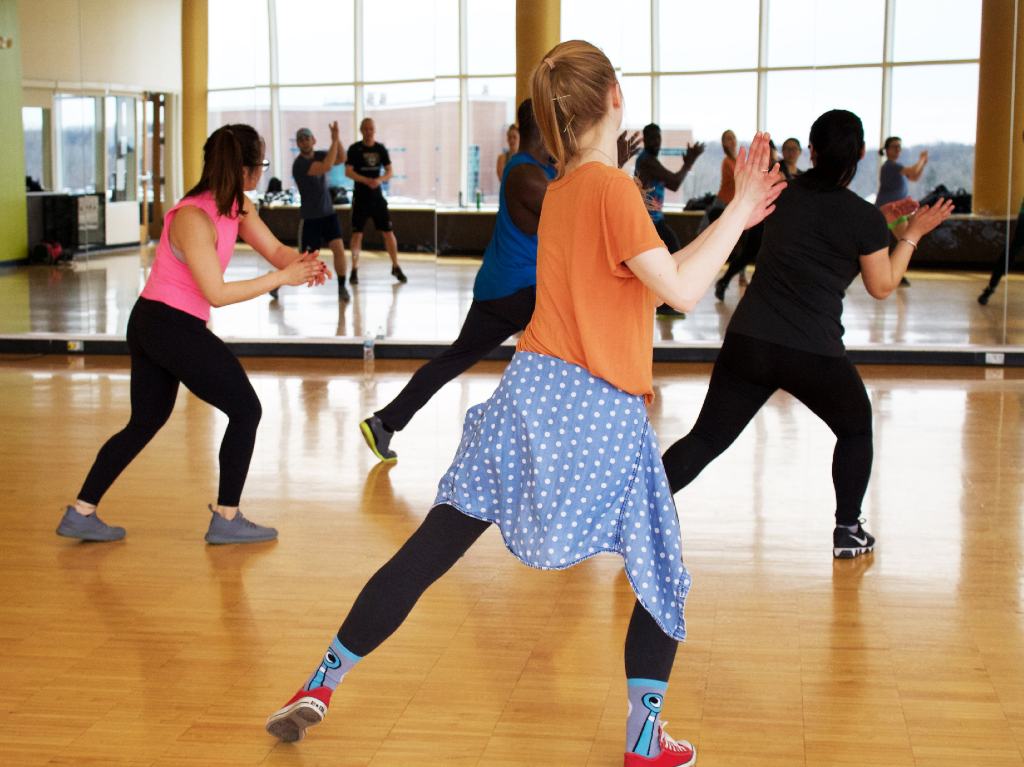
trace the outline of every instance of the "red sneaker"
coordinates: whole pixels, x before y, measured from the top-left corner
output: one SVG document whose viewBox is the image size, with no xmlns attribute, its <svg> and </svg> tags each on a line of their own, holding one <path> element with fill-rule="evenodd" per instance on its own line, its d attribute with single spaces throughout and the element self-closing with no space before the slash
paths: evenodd
<svg viewBox="0 0 1024 767">
<path fill-rule="evenodd" d="M 692 744 L 686 741 L 675 741 L 663 730 L 667 723 L 659 723 L 659 743 L 661 750 L 657 757 L 645 757 L 635 753 L 629 752 L 624 755 L 624 767 L 691 767 L 696 764 L 696 749 Z"/>
<path fill-rule="evenodd" d="M 319 724 L 326 715 L 333 690 L 327 687 L 318 687 L 311 690 L 302 689 L 291 698 L 286 705 L 268 717 L 266 724 L 267 732 L 285 742 L 296 742 L 304 737 L 306 728 Z"/>
</svg>

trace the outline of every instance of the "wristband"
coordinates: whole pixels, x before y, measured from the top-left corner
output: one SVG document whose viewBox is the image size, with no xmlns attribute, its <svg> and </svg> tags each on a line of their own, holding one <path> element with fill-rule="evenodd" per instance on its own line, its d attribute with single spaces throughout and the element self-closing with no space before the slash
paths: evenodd
<svg viewBox="0 0 1024 767">
<path fill-rule="evenodd" d="M 912 246 L 915 251 L 918 247 L 918 243 L 908 238 L 904 237 L 899 239 L 899 242 L 906 242 Z"/>
<path fill-rule="evenodd" d="M 909 216 L 903 215 L 891 222 L 887 225 L 890 230 L 894 229 L 901 224 L 905 223 L 909 220 Z"/>
</svg>

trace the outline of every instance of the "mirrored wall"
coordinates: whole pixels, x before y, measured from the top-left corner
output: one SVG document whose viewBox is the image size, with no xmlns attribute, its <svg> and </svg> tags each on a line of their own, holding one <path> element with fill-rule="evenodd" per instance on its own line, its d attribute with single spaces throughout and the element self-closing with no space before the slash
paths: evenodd
<svg viewBox="0 0 1024 767">
<path fill-rule="evenodd" d="M 970 212 L 977 157 L 987 149 L 977 136 L 984 0 L 728 0 L 707 4 L 647 0 L 626 4 L 612 0 L 561 0 L 562 39 L 583 38 L 602 46 L 619 72 L 626 103 L 626 129 L 658 123 L 664 138 L 659 160 L 675 171 L 688 147 L 700 142 L 705 149 L 679 190 L 666 195 L 665 215 L 684 243 L 694 234 L 703 214 L 700 203 L 721 184 L 722 132 L 732 129 L 742 145 L 759 129 L 769 130 L 777 143 L 794 138 L 802 148 L 796 166 L 809 168 L 808 127 L 819 113 L 838 106 L 858 113 L 865 126 L 867 149 L 850 189 L 874 202 L 883 162 L 900 164 L 911 196 L 923 200 L 941 186 L 956 196 L 963 209 L 923 245 L 911 266 L 910 282 L 884 303 L 870 298 L 858 280 L 850 287 L 844 318 L 849 348 L 986 348 L 1024 346 L 1024 283 L 1014 270 L 984 297 L 995 263 L 1013 264 L 1012 239 L 1021 190 L 1011 190 L 997 211 Z M 338 301 L 334 284 L 315 289 L 295 288 L 215 312 L 214 331 L 228 338 L 360 340 L 371 334 L 398 344 L 442 344 L 455 338 L 471 300 L 473 279 L 494 222 L 500 180 L 495 169 L 515 114 L 515 0 L 309 0 L 301 4 L 272 0 L 209 0 L 208 129 L 230 122 L 249 122 L 265 137 L 269 163 L 260 192 L 275 178 L 281 193 L 264 196 L 261 215 L 278 237 L 290 243 L 298 238 L 298 198 L 292 173 L 298 128 L 312 129 L 319 149 L 327 149 L 330 123 L 338 120 L 343 145 L 355 143 L 363 118 L 374 119 L 377 139 L 389 149 L 394 175 L 385 187 L 408 284 L 393 280 L 378 234 L 369 227 L 360 264 L 360 283 L 348 302 Z M 18 281 L 29 295 L 27 314 L 0 319 L 0 334 L 43 332 L 122 336 L 131 306 L 147 275 L 153 252 L 111 247 L 138 241 L 140 211 L 148 216 L 146 235 L 158 237 L 162 215 L 191 182 L 180 176 L 179 93 L 98 87 L 82 71 L 47 88 L 27 82 L 24 110 L 26 172 L 45 190 L 71 196 L 77 239 L 76 257 L 70 265 L 25 267 L 0 273 L 0 281 Z M 710 293 L 686 319 L 656 318 L 656 338 L 663 347 L 715 348 L 756 264 L 727 288 L 721 301 Z M 352 183 L 340 165 L 328 176 L 348 247 Z M 249 250 L 240 247 L 228 277 L 250 277 L 271 268 Z M 1017 138 L 1006 150 L 1008 165 L 1023 151 L 1022 130 L 1009 109 L 1002 132 Z M 80 60 L 96 25 L 80 0 Z M 1008 54 L 996 66 L 1010 93 L 1016 77 L 1016 60 Z M 883 146 L 888 137 L 900 137 L 900 155 L 885 158 Z"/>
</svg>

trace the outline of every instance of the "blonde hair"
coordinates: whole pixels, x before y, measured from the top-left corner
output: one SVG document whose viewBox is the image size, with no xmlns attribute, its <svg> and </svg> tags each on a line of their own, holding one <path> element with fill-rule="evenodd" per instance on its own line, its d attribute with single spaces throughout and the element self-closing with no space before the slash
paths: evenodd
<svg viewBox="0 0 1024 767">
<path fill-rule="evenodd" d="M 531 90 L 537 126 L 546 149 L 555 158 L 558 179 L 564 175 L 566 165 L 581 152 L 577 137 L 599 122 L 606 114 L 608 89 L 617 82 L 613 67 L 603 52 L 592 44 L 579 40 L 561 42 L 547 53 L 533 73 Z"/>
</svg>

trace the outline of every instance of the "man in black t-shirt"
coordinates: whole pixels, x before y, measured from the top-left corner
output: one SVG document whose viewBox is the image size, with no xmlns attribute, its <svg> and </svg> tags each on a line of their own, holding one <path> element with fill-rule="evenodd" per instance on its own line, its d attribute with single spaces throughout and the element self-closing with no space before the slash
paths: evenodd
<svg viewBox="0 0 1024 767">
<path fill-rule="evenodd" d="M 311 130 L 307 128 L 298 129 L 295 140 L 300 153 L 293 162 L 292 174 L 301 196 L 300 213 L 302 223 L 301 250 L 319 250 L 326 245 L 333 253 L 335 270 L 338 280 L 339 300 L 348 301 L 350 296 L 345 284 L 346 265 L 342 234 L 337 214 L 334 209 L 327 181 L 327 174 L 334 166 L 344 163 L 344 155 L 339 136 L 338 122 L 330 123 L 331 144 L 328 151 L 314 151 L 316 140 Z"/>
<path fill-rule="evenodd" d="M 390 157 L 384 145 L 375 141 L 375 124 L 371 118 L 365 118 L 359 125 L 363 140 L 348 147 L 346 159 L 346 175 L 355 182 L 352 206 L 352 270 L 349 281 L 353 284 L 358 284 L 358 261 L 361 250 L 362 233 L 367 221 L 372 218 L 376 229 L 381 235 L 392 263 L 392 275 L 402 284 L 408 280 L 399 265 L 396 238 L 394 234 L 387 203 L 381 186 L 393 176 Z"/>
</svg>

